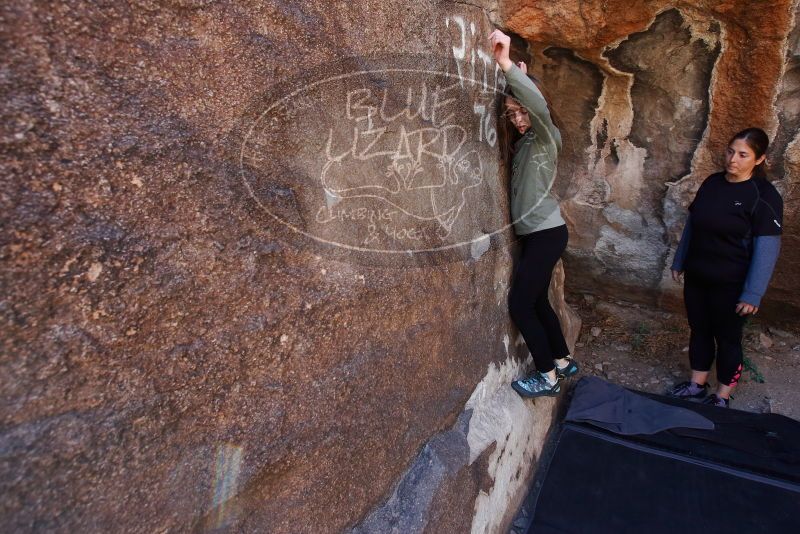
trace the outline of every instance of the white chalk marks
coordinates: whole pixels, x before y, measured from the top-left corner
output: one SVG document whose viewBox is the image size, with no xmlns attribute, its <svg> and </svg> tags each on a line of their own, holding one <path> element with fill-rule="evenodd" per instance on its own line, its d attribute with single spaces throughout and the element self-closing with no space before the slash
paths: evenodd
<svg viewBox="0 0 800 534">
<path fill-rule="evenodd" d="M 230 500 L 236 495 L 241 466 L 243 449 L 239 446 L 227 443 L 219 446 L 217 450 L 211 499 L 211 523 L 215 529 L 221 528 L 228 525 L 235 518 L 236 512 L 235 507 L 229 507 Z"/>
<path fill-rule="evenodd" d="M 246 126 L 240 156 L 242 176 L 249 194 L 264 212 L 295 231 L 320 242 L 355 251 L 410 254 L 464 247 L 468 252 L 473 241 L 507 229 L 507 195 L 499 175 L 495 101 L 505 84 L 485 52 L 470 49 L 470 27 L 462 19 L 448 19 L 446 26 L 461 31 L 451 58 L 418 57 L 358 58 L 315 70 L 288 84 L 288 92 L 271 96 L 253 115 L 252 123 Z"/>
<path fill-rule="evenodd" d="M 398 112 L 387 113 L 388 88 L 376 95 L 371 89 L 361 88 L 347 92 L 346 117 L 352 124 L 352 137 L 335 139 L 334 127 L 329 128 L 320 180 L 322 186 L 330 197 L 341 199 L 379 199 L 390 207 L 369 218 L 369 231 L 363 245 L 378 241 L 375 232 L 377 225 L 401 214 L 410 221 L 437 222 L 436 233 L 442 240 L 449 235 L 461 211 L 467 203 L 467 190 L 480 186 L 484 180 L 482 159 L 476 148 L 467 148 L 471 132 L 454 122 L 454 113 L 447 107 L 457 100 L 447 96 L 460 86 L 456 83 L 445 87 L 437 85 L 430 91 L 423 82 L 415 95 L 415 88 L 407 88 L 405 106 Z M 322 206 L 317 214 L 316 221 L 323 224 L 332 220 L 329 206 Z M 355 174 L 352 169 L 366 165 L 379 172 L 366 175 Z M 425 231 L 413 228 L 404 230 L 409 237 Z"/>
</svg>

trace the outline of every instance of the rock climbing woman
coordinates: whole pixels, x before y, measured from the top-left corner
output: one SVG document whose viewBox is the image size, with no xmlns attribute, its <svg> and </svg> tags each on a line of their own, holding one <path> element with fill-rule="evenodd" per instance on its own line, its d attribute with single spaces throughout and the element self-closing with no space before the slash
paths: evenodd
<svg viewBox="0 0 800 534">
<path fill-rule="evenodd" d="M 512 386 L 522 397 L 556 396 L 561 392 L 561 379 L 578 373 L 578 365 L 572 358 L 564 337 L 559 320 L 548 299 L 548 292 L 553 270 L 567 245 L 568 231 L 557 200 L 551 192 L 558 155 L 562 145 L 562 139 L 542 91 L 528 75 L 525 62 L 514 64 L 509 57 L 510 37 L 496 29 L 489 37 L 495 60 L 504 73 L 508 84 L 508 94 L 504 95 L 500 104 L 511 134 L 505 137 L 505 152 L 511 164 L 511 214 L 515 231 L 521 245 L 521 254 L 515 269 L 509 299 L 509 311 L 513 321 L 521 333 L 534 360 L 536 371 L 527 377 L 513 382 Z"/>
</svg>

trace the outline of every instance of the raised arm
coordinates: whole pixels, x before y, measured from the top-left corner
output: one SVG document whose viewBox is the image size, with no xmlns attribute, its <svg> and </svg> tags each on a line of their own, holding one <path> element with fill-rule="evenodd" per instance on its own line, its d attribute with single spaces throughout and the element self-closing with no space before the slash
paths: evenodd
<svg viewBox="0 0 800 534">
<path fill-rule="evenodd" d="M 498 64 L 505 74 L 506 78 L 515 98 L 531 113 L 531 126 L 538 135 L 545 137 L 552 137 L 560 149 L 561 141 L 561 135 L 552 120 L 546 100 L 534 83 L 520 68 L 511 61 L 509 56 L 510 46 L 510 37 L 499 30 L 494 30 L 489 36 L 494 56 Z"/>
</svg>

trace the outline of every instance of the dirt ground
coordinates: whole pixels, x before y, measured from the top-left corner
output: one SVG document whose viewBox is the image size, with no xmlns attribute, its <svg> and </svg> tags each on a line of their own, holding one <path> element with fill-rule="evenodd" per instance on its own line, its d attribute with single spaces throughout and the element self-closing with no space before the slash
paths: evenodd
<svg viewBox="0 0 800 534">
<path fill-rule="evenodd" d="M 654 393 L 663 393 L 669 386 L 688 379 L 690 372 L 688 357 L 689 328 L 684 314 L 670 313 L 620 301 L 605 301 L 590 295 L 578 295 L 568 300 L 584 321 L 574 356 L 581 366 L 581 372 L 578 376 L 595 375 L 623 386 Z M 800 334 L 796 331 L 778 329 L 756 316 L 747 321 L 744 337 L 745 369 L 739 384 L 733 394 L 731 408 L 762 413 L 778 413 L 800 420 Z M 715 369 L 711 371 L 710 380 L 712 393 L 716 386 Z"/>
</svg>

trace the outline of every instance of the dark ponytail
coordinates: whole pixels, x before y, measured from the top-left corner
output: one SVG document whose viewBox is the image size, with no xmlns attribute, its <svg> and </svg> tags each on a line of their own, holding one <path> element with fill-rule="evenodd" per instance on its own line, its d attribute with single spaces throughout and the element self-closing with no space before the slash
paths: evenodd
<svg viewBox="0 0 800 534">
<path fill-rule="evenodd" d="M 734 135 L 729 142 L 729 147 L 735 140 L 744 140 L 753 151 L 757 160 L 767 152 L 769 145 L 769 139 L 766 133 L 761 128 L 747 128 Z M 767 179 L 766 164 L 766 159 L 754 168 L 752 176 Z"/>
</svg>

